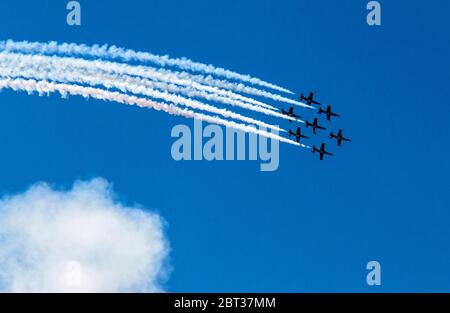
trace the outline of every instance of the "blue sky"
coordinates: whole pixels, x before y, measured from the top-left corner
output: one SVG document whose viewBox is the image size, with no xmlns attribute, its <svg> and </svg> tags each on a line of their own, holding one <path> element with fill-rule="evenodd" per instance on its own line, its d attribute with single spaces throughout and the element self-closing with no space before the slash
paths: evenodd
<svg viewBox="0 0 450 313">
<path fill-rule="evenodd" d="M 283 292 L 338 291 L 450 291 L 449 211 L 450 205 L 448 189 L 450 146 L 448 139 L 450 46 L 446 13 L 450 8 L 448 1 L 382 1 L 382 27 L 369 27 L 366 23 L 366 1 L 285 0 L 277 1 L 137 1 L 82 1 L 82 27 L 66 26 L 65 1 L 19 1 L 0 3 L 1 39 L 115 44 L 124 47 L 179 57 L 184 56 L 262 78 L 298 92 L 315 91 L 320 99 L 332 105 L 343 117 L 327 125 L 334 129 L 342 127 L 353 142 L 341 148 L 329 145 L 335 156 L 321 163 L 308 151 L 285 145 L 280 147 L 280 168 L 274 172 L 259 172 L 259 162 L 211 162 L 203 161 L 175 162 L 170 155 L 172 126 L 181 123 L 192 125 L 191 121 L 157 112 L 74 97 L 64 101 L 57 96 L 40 97 L 6 91 L 0 92 L 0 193 L 7 194 L 22 191 L 38 180 L 65 186 L 76 180 L 100 176 L 112 182 L 124 202 L 136 203 L 159 212 L 167 220 L 167 235 L 172 248 L 170 262 L 173 270 L 165 287 L 170 291 L 186 292 L 257 291 Z M 378 260 L 382 268 L 382 287 L 369 287 L 366 283 L 366 262 Z"/>
</svg>

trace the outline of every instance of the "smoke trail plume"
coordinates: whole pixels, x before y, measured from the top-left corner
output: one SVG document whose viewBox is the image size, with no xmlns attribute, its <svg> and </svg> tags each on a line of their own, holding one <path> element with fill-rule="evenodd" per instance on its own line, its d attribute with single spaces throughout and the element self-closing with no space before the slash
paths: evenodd
<svg viewBox="0 0 450 313">
<path fill-rule="evenodd" d="M 0 89 L 9 88 L 16 91 L 25 91 L 31 94 L 36 91 L 41 95 L 58 92 L 64 97 L 71 95 L 81 96 L 87 98 L 91 97 L 95 99 L 111 101 L 129 105 L 136 105 L 140 107 L 152 108 L 156 110 L 160 110 L 169 114 L 181 116 L 211 123 L 221 125 L 245 132 L 251 133 L 275 140 L 293 145 L 307 148 L 307 146 L 298 143 L 292 140 L 282 137 L 277 134 L 268 132 L 264 130 L 258 129 L 251 125 L 242 124 L 212 116 L 199 113 L 186 109 L 182 109 L 178 107 L 161 102 L 155 102 L 147 99 L 129 95 L 113 91 L 109 91 L 97 88 L 74 85 L 54 83 L 45 81 L 37 81 L 32 79 L 28 80 L 20 79 L 0 79 Z"/>
<path fill-rule="evenodd" d="M 157 90 L 133 84 L 120 78 L 101 76 L 103 75 L 87 75 L 62 67 L 44 67 L 34 62 L 30 63 L 19 57 L 15 63 L 3 58 L 5 55 L 0 54 L 0 77 L 15 78 L 23 78 L 62 82 L 67 83 L 76 83 L 87 84 L 93 86 L 105 86 L 107 89 L 112 87 L 126 93 L 128 92 L 138 95 L 144 95 L 156 99 L 161 99 L 174 104 L 180 104 L 191 108 L 205 111 L 221 115 L 224 117 L 238 120 L 247 123 L 284 132 L 286 131 L 277 126 L 273 125 L 224 109 L 219 108 L 194 100 L 166 92 L 162 92 Z M 7 68 L 4 63 L 8 64 Z M 130 77 L 129 80 L 135 79 Z"/>
<path fill-rule="evenodd" d="M 32 53 L 52 54 L 75 55 L 89 56 L 99 58 L 119 59 L 125 61 L 129 61 L 150 62 L 158 65 L 162 67 L 176 67 L 181 69 L 224 77 L 228 79 L 237 80 L 288 93 L 292 94 L 292 92 L 282 87 L 261 80 L 250 76 L 241 74 L 224 69 L 192 61 L 186 58 L 171 58 L 167 56 L 154 55 L 146 52 L 139 52 L 129 49 L 125 49 L 114 46 L 103 45 L 101 46 L 97 45 L 89 46 L 83 44 L 65 43 L 59 44 L 53 41 L 48 43 L 30 42 L 25 41 L 19 42 L 9 40 L 5 42 L 0 42 L 0 49 L 7 51 L 20 51 Z"/>
<path fill-rule="evenodd" d="M 84 68 L 93 66 L 98 69 L 120 75 L 126 75 L 137 76 L 154 80 L 162 81 L 178 85 L 184 86 L 227 97 L 270 109 L 278 110 L 272 106 L 252 98 L 246 97 L 231 91 L 233 88 L 239 91 L 242 87 L 238 84 L 215 80 L 211 78 L 201 78 L 204 76 L 191 74 L 184 72 L 174 72 L 167 70 L 137 65 L 131 65 L 100 60 L 88 60 L 70 57 L 63 58 L 52 56 L 51 59 L 64 59 L 75 66 Z M 265 95 L 277 99 L 281 96 L 271 94 L 254 88 L 250 88 L 243 91 L 248 90 L 250 94 L 259 95 Z M 285 98 L 281 98 L 281 102 Z M 294 101 L 289 99 L 287 101 Z M 34 57 L 39 57 L 35 55 Z"/>
<path fill-rule="evenodd" d="M 97 61 L 94 67 L 91 61 L 87 61 L 78 59 L 40 56 L 33 56 L 17 54 L 4 53 L 0 53 L 0 61 L 2 65 L 0 71 L 0 75 L 12 77 L 22 76 L 26 78 L 34 78 L 67 82 L 73 81 L 79 83 L 86 83 L 92 85 L 103 85 L 108 88 L 112 87 L 137 94 L 141 94 L 155 98 L 159 98 L 174 103 L 179 103 L 199 109 L 207 110 L 213 113 L 217 113 L 227 117 L 236 118 L 223 114 L 227 114 L 226 110 L 220 109 L 210 106 L 209 109 L 204 105 L 203 109 L 199 107 L 198 101 L 194 101 L 178 96 L 171 95 L 166 92 L 161 93 L 153 89 L 156 85 L 162 87 L 160 82 L 146 80 L 135 77 L 103 74 L 100 69 L 108 70 L 110 66 Z M 189 95 L 200 95 L 209 100 L 225 103 L 279 118 L 291 120 L 297 120 L 283 114 L 237 100 L 231 99 L 213 94 L 203 93 L 195 89 L 193 90 L 188 90 Z M 272 125 L 255 120 L 251 121 L 247 118 L 239 117 L 235 117 L 245 122 L 256 124 L 260 126 L 281 130 L 280 128 L 276 128 Z M 174 85 L 171 89 L 178 89 Z M 297 121 L 302 123 L 304 121 L 298 120 Z"/>
</svg>

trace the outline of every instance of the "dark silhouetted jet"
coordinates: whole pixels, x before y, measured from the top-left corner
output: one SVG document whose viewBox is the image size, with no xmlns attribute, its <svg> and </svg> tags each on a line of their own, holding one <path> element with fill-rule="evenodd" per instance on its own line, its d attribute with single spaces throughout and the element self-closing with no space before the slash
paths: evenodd
<svg viewBox="0 0 450 313">
<path fill-rule="evenodd" d="M 317 152 L 320 154 L 320 160 L 323 160 L 323 156 L 326 155 L 334 155 L 331 153 L 326 151 L 325 148 L 325 143 L 322 143 L 320 149 L 316 148 L 316 146 L 313 146 L 312 152 L 314 153 Z"/>
<path fill-rule="evenodd" d="M 337 140 L 337 145 L 340 146 L 341 146 L 342 141 L 346 141 L 350 142 L 351 140 L 347 138 L 343 137 L 342 130 L 343 129 L 339 129 L 337 135 L 334 135 L 333 132 L 330 133 L 329 138 L 331 139 L 336 138 Z"/>
<path fill-rule="evenodd" d="M 299 142 L 300 142 L 301 137 L 302 138 L 308 139 L 310 138 L 306 136 L 302 134 L 301 135 L 301 131 L 300 127 L 297 127 L 296 132 L 294 132 L 290 130 L 289 131 L 289 136 L 290 138 L 292 134 L 294 136 L 296 137 L 296 141 Z"/>
<path fill-rule="evenodd" d="M 308 97 L 305 97 L 302 92 L 301 96 L 300 94 L 300 101 L 307 101 L 305 102 L 309 105 L 314 104 L 320 105 L 322 104 L 318 102 L 313 99 L 314 97 L 314 93 L 312 92 L 311 91 Z"/>
<path fill-rule="evenodd" d="M 324 110 L 321 108 L 319 108 L 318 113 L 319 115 L 323 113 L 326 114 L 328 122 L 331 118 L 331 116 L 338 117 L 340 117 L 340 115 L 331 111 L 331 106 L 327 106 L 327 108 L 328 109 Z"/>
<path fill-rule="evenodd" d="M 283 109 L 281 110 L 282 114 L 286 115 L 292 118 L 301 118 L 301 116 L 295 114 L 292 105 L 289 110 L 290 111 L 286 111 Z M 289 122 L 292 122 L 292 120 L 289 120 Z"/>
<path fill-rule="evenodd" d="M 305 122 L 306 128 L 311 127 L 313 128 L 313 133 L 316 134 L 316 129 L 318 129 L 325 130 L 326 128 L 319 125 L 318 123 L 318 119 L 316 118 L 315 117 L 313 123 L 311 123 L 307 121 Z"/>
</svg>

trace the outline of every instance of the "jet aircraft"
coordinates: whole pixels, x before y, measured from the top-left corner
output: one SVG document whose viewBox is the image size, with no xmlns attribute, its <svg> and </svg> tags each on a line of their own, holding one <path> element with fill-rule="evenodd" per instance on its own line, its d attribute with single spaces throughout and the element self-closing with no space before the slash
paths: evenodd
<svg viewBox="0 0 450 313">
<path fill-rule="evenodd" d="M 286 111 L 283 109 L 281 110 L 282 114 L 283 114 L 292 118 L 301 118 L 301 116 L 295 114 L 292 105 L 289 110 L 290 111 Z M 289 120 L 289 122 L 292 122 L 292 120 Z"/>
<path fill-rule="evenodd" d="M 306 98 L 303 94 L 303 92 L 300 96 L 300 101 L 304 101 L 309 105 L 315 104 L 320 105 L 322 104 L 315 100 L 314 99 L 314 93 L 312 92 L 311 91 L 307 97 Z"/>
<path fill-rule="evenodd" d="M 318 113 L 319 115 L 323 113 L 326 114 L 327 117 L 326 117 L 328 121 L 331 119 L 331 116 L 338 117 L 340 117 L 340 115 L 331 111 L 331 106 L 327 106 L 327 108 L 328 109 L 324 110 L 321 108 L 319 108 Z"/>
<path fill-rule="evenodd" d="M 325 130 L 326 128 L 319 125 L 318 123 L 318 119 L 316 118 L 315 117 L 313 123 L 311 123 L 307 121 L 305 122 L 306 128 L 311 127 L 313 128 L 313 133 L 316 134 L 316 129 L 318 129 Z"/>
<path fill-rule="evenodd" d="M 330 132 L 329 138 L 332 139 L 334 138 L 337 139 L 337 145 L 340 146 L 341 146 L 342 141 L 345 141 L 350 142 L 351 140 L 343 136 L 343 132 L 342 129 L 339 129 L 337 135 L 333 134 L 333 132 Z"/>
<path fill-rule="evenodd" d="M 331 153 L 326 151 L 325 148 L 325 143 L 322 143 L 320 149 L 319 149 L 315 146 L 313 146 L 312 153 L 318 152 L 320 155 L 320 160 L 323 160 L 324 155 L 331 155 L 329 156 L 334 155 Z"/>
<path fill-rule="evenodd" d="M 290 130 L 289 131 L 289 136 L 290 138 L 292 134 L 294 136 L 296 137 L 296 141 L 299 142 L 300 142 L 301 138 L 309 139 L 309 137 L 302 134 L 301 135 L 301 131 L 300 127 L 297 127 L 296 132 L 294 132 Z"/>
</svg>

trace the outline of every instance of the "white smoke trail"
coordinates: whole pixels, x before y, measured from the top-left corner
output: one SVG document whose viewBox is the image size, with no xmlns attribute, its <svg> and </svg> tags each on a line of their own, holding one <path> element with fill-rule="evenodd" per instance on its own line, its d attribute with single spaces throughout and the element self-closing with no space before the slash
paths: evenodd
<svg viewBox="0 0 450 313">
<path fill-rule="evenodd" d="M 141 66 L 133 66 L 126 64 L 109 62 L 107 61 L 95 61 L 69 57 L 59 58 L 61 57 L 52 56 L 53 59 L 63 59 L 69 61 L 75 66 L 85 68 L 92 66 L 103 71 L 115 73 L 121 75 L 127 75 L 143 77 L 156 81 L 162 81 L 195 89 L 218 95 L 243 102 L 246 102 L 273 110 L 278 110 L 274 107 L 252 98 L 246 97 L 228 90 L 224 90 L 217 87 L 205 85 L 196 82 L 195 79 L 199 79 L 200 76 L 193 75 L 193 80 L 189 79 L 189 74 L 185 73 L 181 73 Z M 183 74 L 184 79 L 178 77 Z"/>
<path fill-rule="evenodd" d="M 73 81 L 91 84 L 93 82 L 79 81 L 83 77 L 89 76 L 91 80 L 94 75 L 96 79 L 95 85 L 103 85 L 109 88 L 111 86 L 122 90 L 126 87 L 131 92 L 148 96 L 155 97 L 155 84 L 160 86 L 163 90 L 168 91 L 169 86 L 161 86 L 161 83 L 157 81 L 151 81 L 125 75 L 117 75 L 113 76 L 101 73 L 101 70 L 109 71 L 116 64 L 113 64 L 95 61 L 95 67 L 92 61 L 88 61 L 80 59 L 29 55 L 16 54 L 4 52 L 0 54 L 0 59 L 3 63 L 1 71 L 4 75 L 12 75 L 12 72 L 24 74 L 28 73 L 26 78 L 34 78 L 33 73 L 37 73 L 39 79 L 59 80 L 64 82 Z M 192 94 L 200 95 L 209 100 L 225 103 L 261 113 L 271 116 L 293 121 L 304 123 L 302 120 L 292 118 L 280 113 L 257 106 L 252 105 L 241 101 L 203 92 L 203 94 L 197 90 L 188 90 Z M 60 77 L 56 79 L 44 76 L 46 72 L 58 72 Z M 258 121 L 258 125 L 274 129 L 273 125 L 267 124 L 263 125 Z M 69 77 L 69 72 L 76 72 L 76 74 Z M 174 102 L 166 98 L 163 100 Z M 222 114 L 217 111 L 212 113 Z M 177 89 L 176 85 L 171 89 Z M 144 90 L 141 86 L 147 87 Z M 178 100 L 183 101 L 180 97 Z M 14 77 L 18 76 L 16 73 Z M 210 110 L 217 110 L 213 108 Z"/>
<path fill-rule="evenodd" d="M 155 55 L 145 52 L 139 52 L 129 49 L 125 49 L 114 46 L 105 45 L 101 46 L 97 45 L 89 46 L 83 44 L 67 43 L 63 43 L 59 44 L 53 41 L 48 43 L 30 42 L 25 41 L 17 42 L 10 40 L 0 42 L 0 49 L 8 51 L 24 51 L 33 53 L 52 54 L 75 55 L 89 56 L 101 58 L 119 59 L 125 61 L 151 62 L 163 67 L 169 66 L 191 71 L 220 76 L 229 79 L 237 80 L 292 94 L 288 89 L 272 84 L 250 76 L 241 74 L 224 69 L 192 61 L 186 58 L 170 58 L 167 56 L 161 56 Z"/>
<path fill-rule="evenodd" d="M 251 95 L 263 97 L 277 101 L 312 109 L 314 109 L 314 107 L 295 100 L 290 99 L 270 92 L 247 86 L 241 83 L 237 83 L 216 79 L 211 76 L 204 77 L 203 75 L 197 75 L 185 72 L 174 72 L 169 70 L 157 69 L 151 67 L 135 65 L 133 66 L 128 65 L 130 68 L 125 67 L 125 71 L 131 69 L 135 73 L 127 73 L 148 78 L 153 78 L 155 74 L 155 71 L 161 74 L 176 77 L 179 79 L 204 84 L 222 89 L 226 89 L 229 91 L 233 91 L 245 93 Z M 0 50 L 10 51 L 43 53 L 48 54 L 54 53 L 58 54 L 58 48 L 43 48 L 44 50 L 36 48 L 45 45 L 51 45 L 49 44 L 13 42 L 8 40 L 7 42 L 0 42 Z M 255 104 L 263 106 L 271 109 L 275 109 L 274 107 L 260 102 Z M 67 55 L 73 49 L 64 50 L 66 53 L 59 53 L 61 55 Z M 89 48 L 86 45 L 85 48 Z M 252 101 L 257 101 L 253 99 Z"/>
<path fill-rule="evenodd" d="M 161 99 L 176 104 L 180 104 L 191 108 L 210 112 L 211 113 L 222 115 L 223 117 L 235 119 L 249 124 L 253 124 L 261 127 L 268 128 L 283 132 L 287 131 L 277 126 L 273 125 L 230 111 L 205 104 L 201 102 L 165 92 L 161 92 L 154 89 L 148 88 L 131 83 L 125 80 L 98 75 L 87 75 L 62 67 L 45 67 L 30 59 L 26 60 L 29 56 L 15 55 L 8 55 L 0 53 L 0 77 L 15 78 L 28 78 L 42 80 L 48 80 L 69 83 L 78 83 L 87 84 L 93 86 L 105 86 L 107 89 L 112 87 L 118 89 L 123 92 L 128 92 L 139 95 L 143 95 L 157 99 Z M 129 78 L 130 81 L 135 78 Z"/>
<path fill-rule="evenodd" d="M 272 100 L 286 103 L 310 109 L 315 109 L 313 106 L 275 94 L 266 91 L 251 87 L 245 85 L 241 83 L 235 83 L 224 80 L 220 80 L 216 79 L 211 76 L 207 76 L 197 75 L 185 72 L 180 72 L 176 74 L 180 79 L 184 79 L 196 81 L 200 83 L 219 88 L 223 89 L 232 90 L 236 92 L 240 92 L 245 93 L 249 95 L 257 96 L 267 98 Z M 169 71 L 163 69 L 159 70 L 159 72 Z"/>
<path fill-rule="evenodd" d="M 277 94 L 274 94 L 270 92 L 245 85 L 246 84 L 232 82 L 224 80 L 220 80 L 213 77 L 209 75 L 209 76 L 198 75 L 186 72 L 174 72 L 169 70 L 163 69 L 157 69 L 158 73 L 163 73 L 169 75 L 175 75 L 179 79 L 197 82 L 201 84 L 219 88 L 225 90 L 244 93 L 249 95 L 262 97 L 276 101 L 290 104 L 310 109 L 316 109 L 312 106 L 299 101 L 293 100 Z M 259 105 L 272 109 L 277 110 L 272 106 L 268 105 L 264 103 L 263 104 L 259 103 Z M 146 73 L 140 76 L 146 77 Z"/>
<path fill-rule="evenodd" d="M 242 124 L 220 118 L 215 116 L 211 116 L 178 107 L 161 102 L 155 102 L 147 99 L 129 95 L 118 92 L 105 90 L 96 88 L 65 84 L 55 83 L 44 81 L 17 79 L 0 79 L 0 89 L 8 88 L 17 91 L 25 91 L 31 94 L 36 91 L 41 95 L 57 92 L 64 97 L 68 95 L 82 96 L 86 98 L 91 97 L 96 99 L 116 102 L 129 105 L 136 105 L 140 107 L 152 108 L 156 110 L 160 110 L 172 115 L 176 115 L 225 126 L 241 131 L 258 135 L 271 139 L 290 144 L 307 148 L 307 146 L 298 143 L 292 140 L 282 137 L 277 134 L 268 132 L 264 130 L 258 129 L 251 125 Z"/>
</svg>

